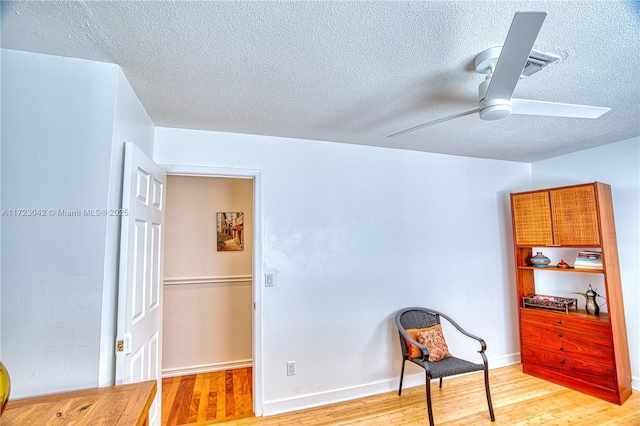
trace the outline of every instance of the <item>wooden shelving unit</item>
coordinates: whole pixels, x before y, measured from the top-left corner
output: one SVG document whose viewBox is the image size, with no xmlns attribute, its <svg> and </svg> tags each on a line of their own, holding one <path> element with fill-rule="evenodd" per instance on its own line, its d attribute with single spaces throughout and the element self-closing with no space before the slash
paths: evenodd
<svg viewBox="0 0 640 426">
<path fill-rule="evenodd" d="M 586 184 L 515 193 L 511 194 L 511 202 L 514 240 L 516 283 L 519 319 L 521 359 L 524 372 L 620 405 L 631 395 L 631 372 L 620 276 L 614 218 L 610 186 L 599 182 Z M 536 273 L 550 272 L 603 275 L 606 293 L 607 310 L 598 316 L 589 315 L 583 310 L 560 312 L 523 306 L 522 298 L 536 293 Z M 535 248 L 553 248 L 595 249 L 602 252 L 603 270 L 548 267 L 533 267 L 529 262 Z"/>
</svg>

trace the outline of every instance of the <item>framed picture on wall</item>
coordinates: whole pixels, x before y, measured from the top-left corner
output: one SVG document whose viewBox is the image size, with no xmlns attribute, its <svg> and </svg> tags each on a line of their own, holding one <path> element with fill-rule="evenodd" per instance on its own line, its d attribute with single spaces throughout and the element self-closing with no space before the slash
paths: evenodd
<svg viewBox="0 0 640 426">
<path fill-rule="evenodd" d="M 244 214 L 243 212 L 218 212 L 216 220 L 217 238 L 217 251 L 242 251 L 244 248 L 244 232 L 243 228 Z"/>
</svg>

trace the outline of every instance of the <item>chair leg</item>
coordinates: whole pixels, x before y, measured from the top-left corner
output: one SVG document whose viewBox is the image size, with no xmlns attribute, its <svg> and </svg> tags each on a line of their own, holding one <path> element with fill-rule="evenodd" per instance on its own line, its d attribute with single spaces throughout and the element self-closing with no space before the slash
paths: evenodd
<svg viewBox="0 0 640 426">
<path fill-rule="evenodd" d="M 485 366 L 484 374 L 485 384 L 485 388 L 490 416 L 492 422 L 495 421 L 495 417 L 492 404 L 489 385 L 489 377 L 488 370 Z"/>
<path fill-rule="evenodd" d="M 406 360 L 404 358 L 403 360 L 399 385 L 398 396 L 402 395 L 401 394 L 403 381 L 403 379 L 405 364 Z"/>
<path fill-rule="evenodd" d="M 433 414 L 432 410 L 431 399 L 431 378 L 429 373 L 427 373 L 426 376 L 426 400 L 429 422 L 429 426 L 434 426 Z"/>
</svg>

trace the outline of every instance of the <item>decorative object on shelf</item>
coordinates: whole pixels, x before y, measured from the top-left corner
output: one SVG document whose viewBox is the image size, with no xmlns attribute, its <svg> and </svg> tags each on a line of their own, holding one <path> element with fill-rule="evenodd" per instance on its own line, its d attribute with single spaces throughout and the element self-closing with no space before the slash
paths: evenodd
<svg viewBox="0 0 640 426">
<path fill-rule="evenodd" d="M 557 268 L 562 269 L 568 269 L 570 268 L 568 264 L 562 260 L 557 264 Z"/>
<path fill-rule="evenodd" d="M 581 251 L 576 258 L 574 265 L 575 269 L 582 269 L 603 270 L 602 253 L 594 251 Z"/>
<path fill-rule="evenodd" d="M 8 372 L 2 362 L 0 362 L 0 417 L 4 410 L 8 400 L 10 392 L 10 378 Z"/>
<path fill-rule="evenodd" d="M 535 256 L 532 256 L 529 260 L 532 265 L 538 267 L 547 267 L 550 263 L 551 262 L 549 258 L 545 256 L 542 252 L 537 252 Z"/>
<path fill-rule="evenodd" d="M 577 310 L 577 299 L 537 294 L 531 294 L 531 295 L 523 297 L 523 307 L 533 307 L 546 309 L 560 311 L 569 312 L 569 309 Z"/>
<path fill-rule="evenodd" d="M 586 293 L 576 292 L 571 292 L 574 294 L 579 294 L 585 297 L 586 301 L 586 310 L 587 314 L 598 316 L 600 311 L 600 306 L 606 305 L 606 299 L 602 296 L 598 294 L 595 290 L 594 291 L 589 283 L 589 288 Z M 596 297 L 600 297 L 605 299 L 605 303 L 599 306 L 596 301 Z"/>
</svg>

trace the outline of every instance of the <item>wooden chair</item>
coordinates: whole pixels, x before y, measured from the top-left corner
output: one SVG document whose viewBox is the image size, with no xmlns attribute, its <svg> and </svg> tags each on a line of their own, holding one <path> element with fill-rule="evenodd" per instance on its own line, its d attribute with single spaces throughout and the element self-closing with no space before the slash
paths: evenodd
<svg viewBox="0 0 640 426">
<path fill-rule="evenodd" d="M 486 346 L 484 340 L 467 332 L 449 317 L 437 311 L 425 308 L 413 307 L 403 309 L 397 312 L 395 318 L 395 323 L 398 329 L 403 359 L 398 395 L 401 396 L 405 363 L 407 359 L 425 369 L 426 375 L 426 399 L 428 415 L 430 426 L 434 425 L 431 401 L 431 388 L 430 383 L 431 379 L 439 378 L 439 387 L 442 388 L 442 378 L 477 371 L 484 371 L 484 378 L 486 395 L 491 421 L 495 421 L 490 393 L 488 371 L 488 362 L 485 354 Z M 413 338 L 407 330 L 425 329 L 441 324 L 441 318 L 445 319 L 461 333 L 466 336 L 479 342 L 482 349 L 478 351 L 482 358 L 482 364 L 474 363 L 452 356 L 435 361 L 429 361 L 430 354 L 428 348 L 417 341 L 414 335 Z M 419 348 L 420 356 L 412 356 L 411 344 Z"/>
</svg>

